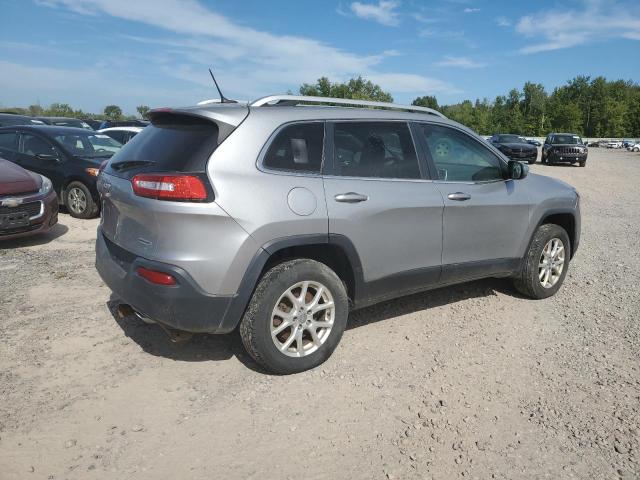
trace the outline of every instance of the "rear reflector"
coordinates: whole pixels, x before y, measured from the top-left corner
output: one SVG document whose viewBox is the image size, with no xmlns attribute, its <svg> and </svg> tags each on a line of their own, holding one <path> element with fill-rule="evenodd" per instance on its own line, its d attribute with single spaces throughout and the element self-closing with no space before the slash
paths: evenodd
<svg viewBox="0 0 640 480">
<path fill-rule="evenodd" d="M 171 275 L 166 273 L 153 270 L 141 266 L 137 268 L 137 274 L 154 284 L 169 286 L 177 284 L 176 279 Z"/>
<path fill-rule="evenodd" d="M 207 190 L 202 180 L 196 176 L 189 175 L 138 174 L 132 180 L 132 185 L 134 193 L 139 196 L 164 200 L 185 201 L 203 201 L 207 199 Z"/>
</svg>

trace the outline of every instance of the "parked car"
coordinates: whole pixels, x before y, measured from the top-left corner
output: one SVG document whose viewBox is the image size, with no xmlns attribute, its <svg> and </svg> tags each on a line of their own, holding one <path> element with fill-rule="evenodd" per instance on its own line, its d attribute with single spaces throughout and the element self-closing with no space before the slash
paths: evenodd
<svg viewBox="0 0 640 480">
<path fill-rule="evenodd" d="M 622 145 L 622 141 L 612 140 L 608 140 L 610 141 L 606 141 L 605 146 L 606 148 L 617 149 L 622 148 L 623 144 Z"/>
<path fill-rule="evenodd" d="M 90 119 L 82 119 L 82 121 L 83 121 L 89 125 L 92 129 L 96 131 L 99 130 L 101 125 L 103 121 L 102 120 Z"/>
<path fill-rule="evenodd" d="M 588 149 L 579 136 L 571 133 L 551 133 L 546 138 L 542 149 L 541 158 L 541 163 L 568 163 L 573 164 L 578 163 L 580 167 L 585 167 L 588 154 Z"/>
<path fill-rule="evenodd" d="M 622 142 L 622 148 L 626 148 L 625 149 L 638 143 L 636 140 L 628 139 L 623 139 Z"/>
<path fill-rule="evenodd" d="M 535 139 L 531 138 L 532 139 L 526 139 L 526 142 L 537 147 L 539 147 L 543 144 L 541 142 Z"/>
<path fill-rule="evenodd" d="M 140 127 L 130 126 L 124 127 L 113 127 L 99 130 L 99 132 L 109 136 L 123 145 L 140 132 L 144 128 Z"/>
<path fill-rule="evenodd" d="M 2 113 L 0 116 L 0 127 L 14 125 L 43 125 L 43 122 L 26 116 L 14 114 Z"/>
<path fill-rule="evenodd" d="M 46 232 L 57 223 L 58 207 L 58 200 L 50 180 L 46 177 L 26 170 L 15 164 L 4 159 L 0 158 L 0 240 L 34 235 Z"/>
<path fill-rule="evenodd" d="M 491 143 L 499 149 L 504 154 L 509 158 L 513 160 L 526 161 L 530 164 L 535 163 L 537 158 L 537 148 L 527 142 L 524 138 L 517 135 L 509 134 L 495 134 L 491 139 Z"/>
<path fill-rule="evenodd" d="M 61 117 L 41 117 L 36 117 L 36 119 L 39 120 L 45 124 L 50 125 L 58 126 L 69 127 L 81 128 L 89 130 L 93 130 L 93 128 L 87 123 L 85 121 L 73 118 Z"/>
<path fill-rule="evenodd" d="M 99 213 L 99 197 L 96 187 L 96 180 L 101 162 L 109 158 L 123 146 L 106 135 L 83 129 L 68 127 L 43 126 L 17 126 L 0 128 L 0 156 L 25 168 L 49 178 L 61 202 L 72 216 L 80 218 L 91 218 Z"/>
<path fill-rule="evenodd" d="M 115 127 L 123 127 L 128 126 L 141 127 L 143 128 L 149 124 L 149 121 L 135 119 L 133 120 L 112 121 L 106 120 L 102 121 L 98 129 L 103 129 Z"/>
<path fill-rule="evenodd" d="M 634 143 L 636 144 L 632 144 L 627 147 L 627 150 L 635 152 L 640 152 L 640 143 Z"/>
<path fill-rule="evenodd" d="M 314 368 L 326 360 L 339 343 L 351 310 L 412 293 L 485 277 L 510 277 L 523 295 L 543 299 L 558 292 L 580 240 L 580 202 L 576 190 L 560 180 L 528 173 L 528 165 L 510 159 L 469 129 L 429 108 L 352 100 L 283 95 L 268 97 L 246 104 L 217 104 L 150 111 L 151 124 L 131 140 L 105 165 L 98 179 L 104 207 L 96 241 L 96 267 L 102 278 L 123 303 L 122 313 L 133 311 L 146 322 L 155 321 L 167 329 L 225 334 L 238 327 L 245 349 L 264 368 L 283 374 Z M 312 106 L 316 101 L 361 108 Z"/>
</svg>

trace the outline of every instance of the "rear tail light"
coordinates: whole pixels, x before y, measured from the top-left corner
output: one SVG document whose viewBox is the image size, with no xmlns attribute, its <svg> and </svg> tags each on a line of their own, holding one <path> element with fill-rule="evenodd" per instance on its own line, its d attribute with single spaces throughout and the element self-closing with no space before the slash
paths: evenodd
<svg viewBox="0 0 640 480">
<path fill-rule="evenodd" d="M 207 189 L 203 181 L 197 176 L 189 175 L 138 174 L 132 180 L 132 185 L 134 193 L 139 196 L 163 200 L 186 201 L 204 201 L 208 199 Z"/>
<path fill-rule="evenodd" d="M 137 273 L 143 278 L 152 283 L 159 285 L 169 286 L 176 285 L 177 281 L 173 276 L 167 273 L 154 270 L 141 266 L 137 268 Z"/>
</svg>

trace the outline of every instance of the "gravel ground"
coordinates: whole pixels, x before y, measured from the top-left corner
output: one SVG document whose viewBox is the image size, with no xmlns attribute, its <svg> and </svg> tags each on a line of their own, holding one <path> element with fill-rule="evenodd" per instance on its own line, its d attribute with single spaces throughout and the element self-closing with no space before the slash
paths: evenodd
<svg viewBox="0 0 640 480">
<path fill-rule="evenodd" d="M 640 478 L 640 257 L 640 200 L 637 183 L 640 178 L 640 154 L 593 148 L 586 168 L 534 165 L 533 172 L 565 179 L 582 193 L 583 230 L 581 246 L 558 295 L 542 302 L 520 298 L 507 280 L 480 281 L 395 300 L 353 314 L 341 344 L 327 364 L 306 373 L 284 377 L 265 375 L 243 352 L 238 336 L 196 336 L 187 344 L 172 345 L 159 328 L 130 318 L 116 319 L 115 300 L 94 271 L 93 242 L 97 221 L 78 221 L 62 214 L 60 225 L 46 237 L 3 244 L 0 253 L 0 475 L 1 479 L 318 478 L 581 478 Z"/>
</svg>

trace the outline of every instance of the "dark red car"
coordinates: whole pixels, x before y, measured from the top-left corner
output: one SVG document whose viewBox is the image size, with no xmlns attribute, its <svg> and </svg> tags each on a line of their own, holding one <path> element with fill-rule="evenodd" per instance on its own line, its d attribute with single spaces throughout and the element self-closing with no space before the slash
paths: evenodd
<svg viewBox="0 0 640 480">
<path fill-rule="evenodd" d="M 24 169 L 16 164 L 0 158 L 0 240 L 37 234 L 48 231 L 51 227 L 57 223 L 58 211 L 58 200 L 50 180 L 43 176 Z"/>
</svg>

